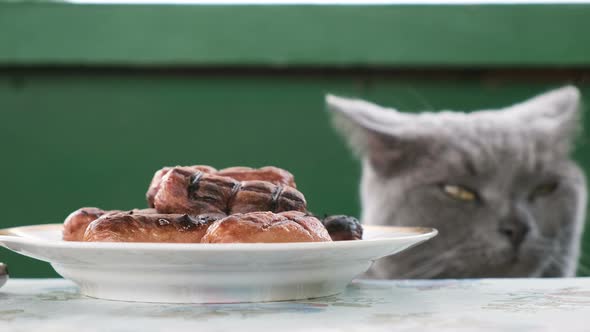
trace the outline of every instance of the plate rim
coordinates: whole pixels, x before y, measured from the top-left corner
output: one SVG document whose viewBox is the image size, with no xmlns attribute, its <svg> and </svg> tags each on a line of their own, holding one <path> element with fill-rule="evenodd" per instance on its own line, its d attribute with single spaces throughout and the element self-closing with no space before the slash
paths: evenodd
<svg viewBox="0 0 590 332">
<path fill-rule="evenodd" d="M 0 246 L 6 246 L 3 242 L 17 242 L 53 248 L 65 248 L 85 250 L 99 249 L 104 250 L 150 250 L 159 251 L 164 250 L 195 251 L 247 251 L 306 250 L 314 248 L 352 248 L 372 244 L 377 245 L 396 240 L 413 240 L 417 243 L 433 238 L 439 233 L 437 229 L 428 227 L 398 226 L 364 225 L 364 229 L 373 229 L 406 234 L 394 237 L 362 240 L 358 241 L 309 242 L 265 243 L 164 243 L 142 242 L 92 242 L 70 241 L 52 241 L 29 238 L 18 235 L 19 231 L 25 229 L 42 229 L 53 230 L 57 227 L 61 228 L 63 224 L 52 223 L 46 224 L 29 225 L 0 229 Z"/>
</svg>

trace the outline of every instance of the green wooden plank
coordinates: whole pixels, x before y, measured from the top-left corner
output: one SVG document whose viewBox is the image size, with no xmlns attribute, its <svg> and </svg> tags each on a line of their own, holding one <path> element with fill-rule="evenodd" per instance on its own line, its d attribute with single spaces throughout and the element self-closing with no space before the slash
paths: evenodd
<svg viewBox="0 0 590 332">
<path fill-rule="evenodd" d="M 457 5 L 435 6 L 430 5 L 314 6 L 221 6 L 199 5 L 84 5 L 18 2 L 0 4 L 0 65 L 104 65 L 169 66 L 396 66 L 436 66 L 529 66 L 590 66 L 590 4 L 522 5 Z"/>
</svg>

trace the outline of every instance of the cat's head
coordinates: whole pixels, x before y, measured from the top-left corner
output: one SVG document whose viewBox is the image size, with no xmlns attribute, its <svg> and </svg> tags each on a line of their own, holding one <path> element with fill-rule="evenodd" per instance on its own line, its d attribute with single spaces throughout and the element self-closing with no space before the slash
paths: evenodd
<svg viewBox="0 0 590 332">
<path fill-rule="evenodd" d="M 586 193 L 584 176 L 568 155 L 579 123 L 580 93 L 575 87 L 565 87 L 500 110 L 489 110 L 467 113 L 446 111 L 440 112 L 404 113 L 360 100 L 328 96 L 327 103 L 336 127 L 346 138 L 363 163 L 363 173 L 361 186 L 362 222 L 370 224 L 436 227 L 440 236 L 423 246 L 379 262 L 373 271 L 379 277 L 479 277 L 572 275 L 576 265 L 585 210 Z"/>
</svg>

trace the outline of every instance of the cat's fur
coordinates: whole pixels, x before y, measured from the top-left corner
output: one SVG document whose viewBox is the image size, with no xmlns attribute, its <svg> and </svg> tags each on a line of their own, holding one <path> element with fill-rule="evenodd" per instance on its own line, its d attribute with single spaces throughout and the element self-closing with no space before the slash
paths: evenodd
<svg viewBox="0 0 590 332">
<path fill-rule="evenodd" d="M 426 243 L 401 254 L 378 260 L 369 274 L 377 278 L 458 278 L 481 277 L 550 277 L 573 276 L 576 269 L 585 215 L 586 185 L 583 173 L 570 158 L 569 153 L 579 120 L 580 94 L 577 88 L 568 86 L 503 109 L 472 112 L 403 113 L 364 101 L 331 96 L 326 99 L 336 127 L 347 139 L 362 161 L 363 171 L 361 185 L 362 223 L 376 225 L 427 226 L 439 229 L 439 235 Z M 472 201 L 457 200 L 444 191 L 445 185 L 457 185 L 469 189 L 478 196 Z"/>
</svg>

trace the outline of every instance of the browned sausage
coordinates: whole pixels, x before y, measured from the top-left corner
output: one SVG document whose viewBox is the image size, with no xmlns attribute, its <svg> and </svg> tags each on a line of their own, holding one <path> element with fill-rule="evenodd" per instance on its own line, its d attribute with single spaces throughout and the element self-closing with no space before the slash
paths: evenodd
<svg viewBox="0 0 590 332">
<path fill-rule="evenodd" d="M 288 186 L 296 188 L 294 177 L 291 173 L 283 169 L 271 166 L 268 166 L 257 169 L 246 167 L 232 167 L 220 170 L 215 175 L 231 177 L 232 178 L 239 181 L 266 181 L 278 186 Z"/>
<path fill-rule="evenodd" d="M 235 214 L 217 221 L 211 225 L 202 239 L 202 243 L 273 243 L 296 242 L 320 242 L 331 241 L 330 237 L 326 230 L 320 221 L 314 217 L 301 212 L 293 211 L 289 211 L 276 214 L 271 212 L 254 212 L 242 214 Z"/>
<path fill-rule="evenodd" d="M 278 212 L 295 210 L 306 212 L 306 202 L 303 194 L 289 186 L 278 186 L 266 181 L 245 181 L 241 182 L 229 177 L 200 172 L 195 172 L 182 168 L 172 168 L 163 176 L 154 199 L 154 206 L 160 213 L 185 213 L 194 215 L 207 213 L 219 216 L 236 213 L 244 213 L 258 211 L 265 211 Z"/>
<path fill-rule="evenodd" d="M 150 185 L 146 194 L 146 198 L 148 202 L 148 206 L 151 208 L 154 208 L 154 198 L 159 189 L 161 180 L 162 180 L 163 176 L 167 174 L 173 167 L 164 167 L 155 173 Z M 212 167 L 203 165 L 197 165 L 193 166 L 188 166 L 184 167 L 178 166 L 175 168 L 187 170 L 187 171 L 194 172 L 200 171 L 204 173 L 214 173 L 218 170 Z"/>
<path fill-rule="evenodd" d="M 266 181 L 278 186 L 288 186 L 296 188 L 294 177 L 289 171 L 272 166 L 268 166 L 257 169 L 246 167 L 232 167 L 224 169 L 218 171 L 213 167 L 202 165 L 197 165 L 193 166 L 164 167 L 155 173 L 146 195 L 149 207 L 155 207 L 154 202 L 155 196 L 159 189 L 163 177 L 173 168 L 185 170 L 194 173 L 198 171 L 205 173 L 221 176 L 228 177 L 238 181 Z"/>
<path fill-rule="evenodd" d="M 113 213 L 101 217 L 91 223 L 88 227 L 84 235 L 84 241 L 93 242 L 155 242 L 178 243 L 199 243 L 208 228 L 217 218 L 205 215 L 197 216 L 191 216 L 184 214 L 149 214 L 127 213 Z"/>
<path fill-rule="evenodd" d="M 93 221 L 97 219 L 105 213 L 105 211 L 101 209 L 93 207 L 86 207 L 77 210 L 73 212 L 66 218 L 64 222 L 63 233 L 63 240 L 70 241 L 82 241 L 84 233 L 88 225 Z"/>
<path fill-rule="evenodd" d="M 85 232 L 89 224 L 100 217 L 106 214 L 119 213 L 123 211 L 117 210 L 107 211 L 93 207 L 84 207 L 73 212 L 65 219 L 63 229 L 63 240 L 68 241 L 83 241 L 84 232 Z M 132 210 L 131 213 L 144 213 L 142 214 L 156 213 L 155 209 L 145 209 L 143 210 Z"/>
</svg>

